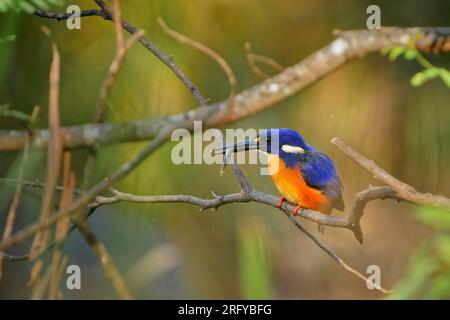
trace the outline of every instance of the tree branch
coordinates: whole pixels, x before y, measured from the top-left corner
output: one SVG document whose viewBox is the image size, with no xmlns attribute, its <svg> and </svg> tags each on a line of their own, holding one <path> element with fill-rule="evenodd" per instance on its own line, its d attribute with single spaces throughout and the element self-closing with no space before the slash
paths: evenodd
<svg viewBox="0 0 450 320">
<path fill-rule="evenodd" d="M 76 223 L 78 228 L 88 244 L 94 252 L 98 258 L 100 262 L 105 275 L 111 282 L 119 298 L 127 300 L 133 299 L 126 284 L 114 263 L 106 248 L 97 238 L 94 233 L 92 229 L 86 220 L 82 219 L 73 219 Z"/>
<path fill-rule="evenodd" d="M 187 44 L 196 49 L 204 53 L 216 61 L 224 71 L 227 76 L 230 87 L 230 91 L 228 100 L 229 108 L 232 108 L 233 103 L 236 92 L 236 87 L 237 83 L 236 78 L 228 62 L 215 51 L 205 45 L 169 28 L 165 22 L 161 17 L 158 17 L 158 22 L 163 31 L 174 38 L 181 43 Z"/>
<path fill-rule="evenodd" d="M 173 60 L 172 56 L 166 54 L 158 47 L 153 43 L 144 37 L 140 37 L 139 42 L 150 51 L 162 62 L 171 69 L 174 74 L 179 78 L 189 91 L 194 97 L 200 105 L 204 106 L 208 104 L 208 100 L 202 95 L 197 87 L 193 83 L 182 71 Z M 132 25 L 122 18 L 121 20 L 122 28 L 128 32 L 133 35 L 138 32 L 138 29 Z M 112 16 L 111 11 L 108 5 L 102 0 L 94 0 L 102 9 L 102 11 L 106 12 L 109 16 L 105 20 L 111 20 Z"/>
<path fill-rule="evenodd" d="M 227 100 L 208 106 L 201 106 L 188 112 L 169 116 L 129 122 L 118 124 L 93 124 L 81 125 L 63 128 L 65 148 L 74 148 L 152 139 L 157 136 L 163 127 L 169 124 L 175 128 L 182 127 L 193 131 L 193 120 L 204 120 L 203 127 L 207 128 L 221 126 L 249 116 L 273 106 L 312 84 L 351 60 L 361 58 L 368 54 L 376 52 L 383 48 L 399 45 L 408 45 L 412 40 L 418 48 L 423 48 L 431 42 L 429 36 L 419 37 L 426 32 L 427 28 L 397 28 L 393 27 L 376 30 L 361 30 L 341 32 L 338 37 L 329 44 L 315 52 L 300 62 L 255 86 L 235 95 L 233 108 L 229 108 Z M 16 130 L 0 130 L 0 151 L 15 151 L 23 148 L 25 141 L 25 132 Z M 38 130 L 32 143 L 33 148 L 44 148 L 47 144 L 49 135 L 47 130 Z"/>
<path fill-rule="evenodd" d="M 161 135 L 152 141 L 136 156 L 131 160 L 123 164 L 105 179 L 84 193 L 78 198 L 69 204 L 67 207 L 61 208 L 44 220 L 36 222 L 24 228 L 0 243 L 0 251 L 4 251 L 6 248 L 24 241 L 34 234 L 49 227 L 57 222 L 67 216 L 72 216 L 78 209 L 91 203 L 96 197 L 96 196 L 105 191 L 111 186 L 111 184 L 124 177 L 134 169 L 145 159 L 159 147 L 167 138 L 168 132 L 164 131 Z"/>
<path fill-rule="evenodd" d="M 65 128 L 63 132 L 64 147 L 69 148 L 147 139 L 153 139 L 136 157 L 121 166 L 106 179 L 96 185 L 63 208 L 14 234 L 0 243 L 0 251 L 23 241 L 58 222 L 71 216 L 81 207 L 91 204 L 92 210 L 101 205 L 115 201 L 123 200 L 98 196 L 115 182 L 129 173 L 169 138 L 172 130 L 178 128 L 186 128 L 192 131 L 194 121 L 203 120 L 205 128 L 221 125 L 243 118 L 272 106 L 311 84 L 348 61 L 389 46 L 404 45 L 414 42 L 419 49 L 427 46 L 425 42 L 430 40 L 424 28 L 390 28 L 374 31 L 365 30 L 344 32 L 330 44 L 314 53 L 301 62 L 262 83 L 235 96 L 237 107 L 233 109 L 227 100 L 206 108 L 206 101 L 198 91 L 173 62 L 172 58 L 166 55 L 158 48 L 137 33 L 137 29 L 121 18 L 121 27 L 133 35 L 172 70 L 190 90 L 201 106 L 187 113 L 137 122 L 115 125 L 100 124 Z M 354 207 L 348 217 L 331 217 L 309 210 L 302 210 L 301 216 L 319 223 L 352 229 L 358 239 L 362 242 L 362 234 L 359 224 L 364 208 L 368 201 L 381 198 L 402 199 L 401 195 L 395 188 L 368 188 L 356 198 Z M 205 208 L 210 205 L 216 208 L 226 203 L 254 201 L 276 206 L 277 198 L 252 189 L 237 165 L 232 166 L 242 188 L 242 193 L 226 196 L 217 196 L 213 199 L 207 200 L 189 196 L 154 196 L 153 202 L 194 202 Z M 106 250 L 95 237 L 86 221 L 80 221 L 79 227 L 86 239 L 102 262 L 102 266 L 113 282 L 116 289 L 123 290 L 121 296 L 125 298 L 131 297 Z M 281 209 L 297 227 L 310 238 L 323 250 L 343 267 L 365 281 L 368 281 L 363 275 L 349 266 L 316 238 L 292 214 L 295 205 L 285 203 Z M 0 131 L 0 151 L 21 149 L 25 144 L 25 137 L 21 131 Z M 51 144 L 53 135 L 46 130 L 37 131 L 31 147 L 44 147 Z M 404 190 L 405 200 L 420 204 L 427 204 L 430 199 L 419 198 L 422 194 L 411 188 Z M 102 9 L 99 16 L 112 21 L 112 12 L 103 0 L 95 0 Z M 81 15 L 97 15 L 95 11 L 84 11 Z M 49 187 L 51 195 L 56 186 L 53 182 Z M 52 14 L 54 19 L 64 19 L 64 16 Z M 124 196 L 114 190 L 114 197 Z M 388 293 L 385 289 L 377 287 L 381 292 Z M 442 197 L 443 203 L 447 205 L 446 198 Z M 375 168 L 367 167 L 369 171 Z"/>
<path fill-rule="evenodd" d="M 173 60 L 171 56 L 166 54 L 158 47 L 154 43 L 142 36 L 138 39 L 140 43 L 151 52 L 161 61 L 172 70 L 172 72 L 176 75 L 197 101 L 201 105 L 207 105 L 208 101 L 200 92 L 193 82 L 187 77 Z M 113 19 L 109 6 L 103 0 L 94 0 L 100 6 L 101 10 L 90 9 L 81 11 L 80 17 L 95 16 L 103 17 L 101 18 L 112 21 Z M 34 10 L 35 15 L 43 18 L 54 19 L 58 21 L 76 17 L 70 13 L 51 13 L 40 10 Z M 121 19 L 122 28 L 132 35 L 137 34 L 138 29 L 127 21 L 123 19 Z"/>
<path fill-rule="evenodd" d="M 43 18 L 54 19 L 59 20 L 57 21 L 66 20 L 70 18 L 82 17 L 95 16 L 99 16 L 105 19 L 110 19 L 110 17 L 108 13 L 102 10 L 95 9 L 83 10 L 79 14 L 69 13 L 58 13 L 46 12 L 39 9 L 35 9 L 33 13 L 35 15 Z"/>
<path fill-rule="evenodd" d="M 105 115 L 106 107 L 106 99 L 109 94 L 126 55 L 128 51 L 136 41 L 144 35 L 144 30 L 140 30 L 134 34 L 125 42 L 123 38 L 123 35 L 120 22 L 121 17 L 119 7 L 117 7 L 117 13 L 114 17 L 114 22 L 116 26 L 116 49 L 114 58 L 109 68 L 108 73 L 104 81 L 100 90 L 100 97 L 97 106 L 97 111 L 95 119 L 97 123 L 103 123 Z"/>
<path fill-rule="evenodd" d="M 336 137 L 331 140 L 333 144 L 362 167 L 371 173 L 372 173 L 375 179 L 379 180 L 392 188 L 395 192 L 398 198 L 423 206 L 427 206 L 442 209 L 450 212 L 450 199 L 439 195 L 435 195 L 428 193 L 422 193 L 418 191 L 411 186 L 399 180 L 380 167 L 373 161 L 365 157 L 342 140 Z"/>
<path fill-rule="evenodd" d="M 258 62 L 263 63 L 271 67 L 275 70 L 279 72 L 283 71 L 286 68 L 273 59 L 265 56 L 253 53 L 251 43 L 247 41 L 244 45 L 246 52 L 246 57 L 249 64 L 253 73 L 264 80 L 271 77 L 266 73 L 258 66 Z"/>
<path fill-rule="evenodd" d="M 49 142 L 47 150 L 47 171 L 46 186 L 44 189 L 39 216 L 39 220 L 46 220 L 53 210 L 54 189 L 58 182 L 59 172 L 61 165 L 61 160 L 63 149 L 63 143 L 60 124 L 59 90 L 60 76 L 60 55 L 56 44 L 52 44 L 52 59 L 49 77 L 50 82 L 49 95 L 49 104 L 48 123 L 50 130 Z M 30 250 L 30 257 L 37 256 L 47 245 L 50 238 L 50 234 L 46 229 L 42 232 L 37 233 Z"/>
<path fill-rule="evenodd" d="M 325 215 L 319 212 L 304 209 L 300 211 L 300 217 L 328 226 L 351 229 L 357 239 L 362 243 L 363 237 L 360 225 L 360 221 L 364 214 L 364 209 L 368 202 L 379 199 L 389 199 L 402 200 L 421 205 L 430 205 L 431 199 L 435 199 L 439 204 L 448 199 L 427 194 L 427 202 L 422 201 L 423 196 L 411 192 L 411 187 L 390 175 L 372 161 L 362 155 L 338 138 L 333 138 L 332 143 L 368 171 L 374 174 L 376 178 L 388 184 L 389 187 L 371 187 L 356 194 L 355 200 L 350 212 L 346 217 L 333 216 Z M 102 205 L 117 203 L 122 201 L 140 203 L 186 203 L 198 206 L 203 210 L 212 208 L 216 209 L 226 204 L 242 202 L 255 202 L 277 207 L 278 201 L 277 197 L 254 190 L 236 163 L 232 161 L 235 175 L 241 187 L 242 192 L 219 196 L 213 193 L 213 199 L 204 199 L 190 195 L 167 195 L 143 196 L 124 193 L 111 188 L 114 195 L 110 197 L 97 196 L 89 206 L 91 212 Z M 295 218 L 292 214 L 296 206 L 288 202 L 284 202 L 280 209 L 284 212 L 291 222 L 342 267 L 364 281 L 368 281 L 366 277 L 351 267 L 342 259 L 320 241 Z M 38 230 L 39 222 L 26 228 L 26 232 L 19 232 L 13 241 L 0 243 L 0 250 L 3 250 L 14 244 L 24 240 Z M 52 216 L 55 220 L 52 224 L 71 212 L 60 212 L 58 216 Z M 375 287 L 385 294 L 391 292 L 381 287 Z M 18 182 L 30 185 L 26 182 Z"/>
</svg>

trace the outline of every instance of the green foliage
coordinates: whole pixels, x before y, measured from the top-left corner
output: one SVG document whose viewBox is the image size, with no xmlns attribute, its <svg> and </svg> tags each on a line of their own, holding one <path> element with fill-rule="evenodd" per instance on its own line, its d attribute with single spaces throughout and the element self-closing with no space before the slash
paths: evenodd
<svg viewBox="0 0 450 320">
<path fill-rule="evenodd" d="M 443 68 L 431 67 L 433 68 L 424 69 L 426 70 L 416 73 L 411 79 L 411 85 L 417 87 L 428 81 L 437 77 L 440 77 L 443 82 L 449 87 L 450 87 L 450 72 L 447 70 Z"/>
<path fill-rule="evenodd" d="M 450 299 L 450 293 L 450 213 L 430 208 L 419 208 L 415 214 L 418 220 L 436 230 L 436 234 L 429 242 L 424 244 L 417 252 L 410 263 L 402 280 L 399 284 L 390 298 L 395 299 Z"/>
<path fill-rule="evenodd" d="M 442 230 L 450 230 L 450 214 L 447 212 L 442 210 L 427 208 L 422 208 L 415 212 L 415 217 L 421 222 L 431 227 Z"/>
<path fill-rule="evenodd" d="M 47 10 L 50 8 L 50 5 L 62 5 L 65 0 L 0 0 L 0 13 L 4 13 L 12 10 L 17 12 L 24 11 L 22 12 L 32 13 L 34 9 L 38 9 Z"/>
<path fill-rule="evenodd" d="M 417 87 L 421 86 L 426 82 L 435 78 L 439 78 L 450 88 L 450 72 L 446 69 L 437 67 L 433 65 L 422 56 L 418 50 L 414 47 L 395 46 L 397 47 L 387 48 L 381 50 L 381 55 L 387 55 L 390 60 L 393 61 L 402 56 L 406 61 L 415 60 L 425 69 L 418 72 L 411 78 L 410 82 L 412 86 Z"/>
<path fill-rule="evenodd" d="M 24 121 L 29 122 L 31 118 L 31 116 L 25 113 L 18 110 L 15 110 L 11 109 L 9 105 L 7 104 L 0 106 L 0 117 L 9 117 Z"/>
<path fill-rule="evenodd" d="M 11 42 L 15 41 L 16 37 L 16 35 L 11 35 L 1 38 L 0 39 L 0 44 L 7 43 L 7 42 Z"/>
<path fill-rule="evenodd" d="M 258 227 L 246 224 L 239 227 L 239 249 L 238 253 L 239 261 L 239 267 L 240 287 L 243 299 L 272 299 L 271 278 L 270 257 L 268 255 L 269 252 L 266 241 L 266 232 L 262 225 L 257 224 Z"/>
</svg>

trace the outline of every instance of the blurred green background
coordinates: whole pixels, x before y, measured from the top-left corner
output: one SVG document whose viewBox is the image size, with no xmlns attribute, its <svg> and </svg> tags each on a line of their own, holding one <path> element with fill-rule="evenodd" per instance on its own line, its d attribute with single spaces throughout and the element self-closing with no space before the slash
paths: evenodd
<svg viewBox="0 0 450 320">
<path fill-rule="evenodd" d="M 372 299 L 385 297 L 342 269 L 301 233 L 278 211 L 262 204 L 231 204 L 216 211 L 199 212 L 198 208 L 181 204 L 117 204 L 100 208 L 90 220 L 99 238 L 103 241 L 136 297 L 153 299 L 178 298 Z M 228 126 L 232 128 L 257 128 L 290 127 L 300 132 L 308 142 L 335 159 L 345 187 L 345 199 L 348 208 L 356 192 L 379 182 L 330 145 L 331 138 L 338 135 L 400 179 L 423 191 L 450 196 L 450 90 L 440 80 L 433 80 L 418 88 L 411 87 L 409 78 L 421 69 L 417 63 L 400 59 L 394 63 L 376 54 L 350 63 L 302 92 L 270 109 Z M 383 26 L 449 26 L 450 1 L 379 1 L 205 0 L 122 0 L 122 16 L 136 26 L 145 29 L 148 37 L 169 54 L 212 102 L 227 99 L 229 88 L 227 78 L 216 62 L 164 34 L 155 20 L 162 16 L 170 27 L 213 48 L 229 62 L 235 73 L 240 91 L 259 82 L 246 61 L 244 43 L 250 41 L 255 52 L 269 56 L 286 66 L 292 65 L 332 40 L 333 29 L 365 29 L 368 4 L 379 4 Z M 51 54 L 50 41 L 41 30 L 41 25 L 49 28 L 61 54 L 61 121 L 64 126 L 93 122 L 100 87 L 114 54 L 114 25 L 97 17 L 82 18 L 80 30 L 68 30 L 63 22 L 47 20 L 24 13 L 0 13 L 0 38 L 15 34 L 17 40 L 0 44 L 0 104 L 9 103 L 13 109 L 29 113 L 37 103 L 42 108 L 37 127 L 47 128 L 48 76 Z M 450 220 L 447 213 L 386 200 L 370 203 L 362 223 L 366 241 L 361 246 L 347 230 L 328 228 L 321 239 L 363 274 L 369 265 L 380 265 L 382 286 L 397 290 L 391 298 L 450 298 Z M 128 54 L 112 91 L 106 122 L 112 123 L 184 112 L 196 107 L 196 102 L 171 71 L 140 45 L 135 45 Z M 221 178 L 218 165 L 174 165 L 169 158 L 174 143 L 167 143 L 115 187 L 121 191 L 146 195 L 186 193 L 204 197 L 238 191 L 239 187 L 230 169 Z M 97 260 L 78 233 L 73 232 L 64 246 L 70 264 L 80 265 L 82 272 L 82 290 L 65 290 L 64 277 L 61 286 L 65 298 L 115 298 L 114 293 Z M 130 159 L 144 146 L 144 142 L 101 147 L 90 184 L 100 181 L 122 163 Z M 0 298 L 28 298 L 29 262 L 5 263 L 0 288 Z M 26 188 L 17 215 L 16 230 L 36 219 L 39 212 L 41 190 Z M 28 180 L 45 180 L 45 152 L 32 151 L 26 174 Z M 254 187 L 265 192 L 277 194 L 268 176 L 260 176 L 257 166 L 245 166 L 244 170 Z M 1 153 L 0 158 L 0 177 L 16 177 L 20 153 Z M 0 231 L 3 227 L 15 185 L 4 183 L 0 185 Z M 75 150 L 73 162 L 78 181 L 82 180 L 86 150 Z M 20 124 L 9 118 L 0 118 L 0 129 L 21 129 Z M 426 56 L 436 65 L 449 68 L 450 60 L 445 56 Z M 82 9 L 96 8 L 94 1 L 65 1 L 81 5 Z M 11 253 L 24 253 L 29 247 L 30 242 L 12 249 Z M 65 12 L 65 6 L 53 6 L 54 11 Z M 304 222 L 315 233 L 315 224 Z"/>
</svg>

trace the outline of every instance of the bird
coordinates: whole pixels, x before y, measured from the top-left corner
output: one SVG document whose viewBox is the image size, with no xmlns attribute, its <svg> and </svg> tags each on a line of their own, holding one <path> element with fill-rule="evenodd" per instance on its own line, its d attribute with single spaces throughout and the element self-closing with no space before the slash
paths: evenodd
<svg viewBox="0 0 450 320">
<path fill-rule="evenodd" d="M 268 171 L 281 196 L 277 204 L 280 209 L 286 200 L 296 206 L 293 212 L 294 217 L 298 215 L 299 210 L 308 209 L 329 215 L 333 209 L 341 210 L 345 209 L 343 198 L 343 185 L 334 163 L 331 158 L 307 143 L 299 133 L 292 129 L 284 128 L 265 129 L 253 139 L 246 139 L 238 143 L 225 145 L 214 149 L 214 154 L 227 154 L 228 150 L 235 152 L 251 150 L 257 150 L 268 155 Z M 324 233 L 324 225 L 318 224 L 319 232 Z"/>
</svg>

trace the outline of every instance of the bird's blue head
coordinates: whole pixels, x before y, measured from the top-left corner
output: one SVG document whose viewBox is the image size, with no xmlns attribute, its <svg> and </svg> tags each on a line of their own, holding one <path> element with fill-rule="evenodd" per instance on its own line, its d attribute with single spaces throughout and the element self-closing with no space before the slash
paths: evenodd
<svg viewBox="0 0 450 320">
<path fill-rule="evenodd" d="M 307 152 L 313 149 L 304 140 L 299 133 L 291 129 L 283 128 L 276 128 L 274 129 L 265 130 L 256 137 L 252 139 L 247 139 L 233 145 L 229 145 L 216 149 L 214 153 L 216 154 L 225 153 L 227 149 L 231 149 L 235 152 L 250 150 L 257 150 L 274 155 L 278 155 L 286 164 L 289 167 L 293 165 Z"/>
<path fill-rule="evenodd" d="M 305 156 L 305 155 L 311 148 L 305 141 L 299 133 L 291 129 L 283 128 L 276 129 L 271 129 L 264 132 L 257 137 L 259 143 L 258 150 L 274 155 L 278 155 L 285 163 L 287 167 L 290 167 L 300 160 L 300 158 Z"/>
<path fill-rule="evenodd" d="M 302 153 L 310 148 L 306 143 L 299 133 L 291 129 L 283 128 L 276 128 L 267 130 L 258 135 L 255 139 L 258 147 L 258 150 L 272 154 L 276 154 L 282 157 L 287 156 L 294 153 Z"/>
</svg>

